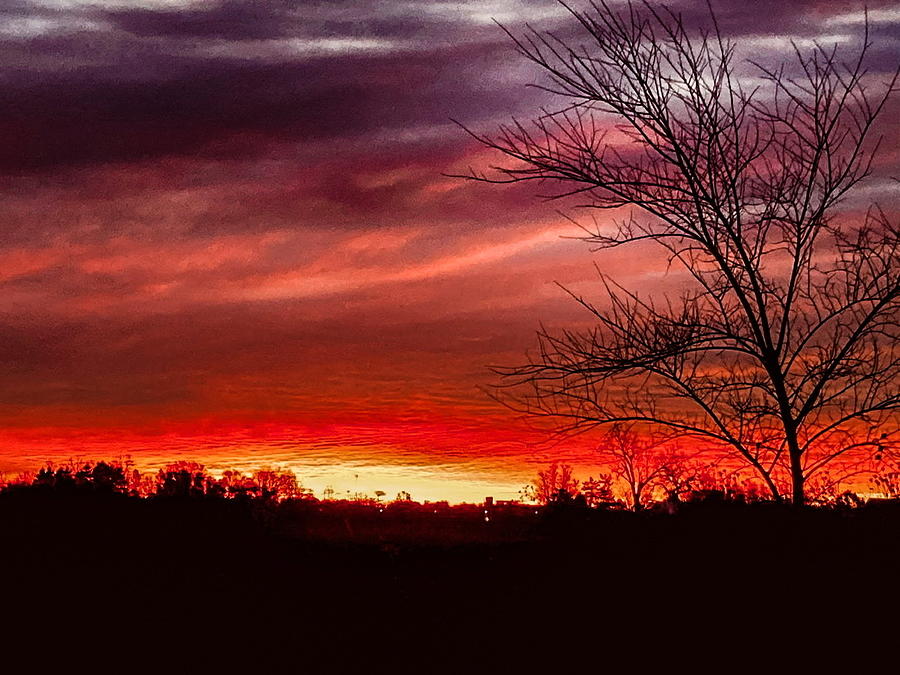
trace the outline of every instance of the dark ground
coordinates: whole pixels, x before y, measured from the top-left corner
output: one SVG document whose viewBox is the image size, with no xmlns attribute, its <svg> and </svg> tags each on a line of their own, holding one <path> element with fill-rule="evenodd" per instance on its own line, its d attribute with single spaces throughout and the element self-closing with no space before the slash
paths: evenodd
<svg viewBox="0 0 900 675">
<path fill-rule="evenodd" d="M 128 672 L 147 665 L 157 672 L 219 672 L 275 670 L 279 672 L 596 672 L 628 670 L 711 670 L 730 671 L 757 661 L 770 669 L 808 672 L 813 658 L 837 659 L 848 653 L 852 669 L 871 669 L 887 655 L 897 666 L 900 563 L 900 509 L 891 505 L 853 510 L 797 512 L 774 506 L 695 505 L 673 516 L 559 509 L 483 520 L 480 512 L 437 515 L 303 504 L 267 505 L 233 500 L 139 499 L 115 495 L 24 489 L 0 494 L 4 653 L 25 653 L 34 665 L 53 659 Z"/>
</svg>

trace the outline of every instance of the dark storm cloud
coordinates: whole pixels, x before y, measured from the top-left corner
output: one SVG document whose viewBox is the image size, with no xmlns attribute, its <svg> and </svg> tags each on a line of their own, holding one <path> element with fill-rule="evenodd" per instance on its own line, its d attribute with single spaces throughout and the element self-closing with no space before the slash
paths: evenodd
<svg viewBox="0 0 900 675">
<path fill-rule="evenodd" d="M 554 2 L 257 2 L 230 0 L 218 3 L 6 2 L 0 10 L 5 18 L 0 47 L 0 138 L 0 172 L 19 173 L 98 163 L 141 161 L 163 156 L 198 155 L 220 158 L 251 156 L 268 141 L 302 143 L 325 138 L 340 142 L 380 131 L 444 125 L 450 116 L 476 122 L 527 109 L 533 94 L 524 93 L 520 85 L 529 80 L 520 66 L 503 34 L 490 22 L 493 16 L 516 30 L 529 18 L 538 27 L 560 27 L 566 13 Z M 829 16 L 848 12 L 846 4 L 767 2 L 717 2 L 722 27 L 730 35 L 789 34 L 802 36 L 855 27 L 852 21 L 828 25 Z M 706 22 L 705 3 L 685 3 L 679 8 L 695 23 Z M 895 33 L 897 23 L 881 21 L 872 30 Z M 437 140 L 458 145 L 465 141 L 460 135 L 448 134 Z"/>
<path fill-rule="evenodd" d="M 526 118 L 536 109 L 535 92 L 522 86 L 536 78 L 491 20 L 492 16 L 519 31 L 527 18 L 537 27 L 562 30 L 571 23 L 558 3 L 499 0 L 472 2 L 194 2 L 54 1 L 0 3 L 0 141 L 0 214 L 8 225 L 2 237 L 6 244 L 48 241 L 98 239 L 123 231 L 147 237 L 171 237 L 178 228 L 192 235 L 273 230 L 300 225 L 345 229 L 402 226 L 426 218 L 436 224 L 502 226 L 515 219 L 527 200 L 526 190 L 495 191 L 487 202 L 472 188 L 442 182 L 441 172 L 464 171 L 472 143 L 449 119 L 454 117 L 482 131 L 516 113 Z M 842 3 L 766 2 L 715 2 L 721 27 L 755 57 L 777 59 L 791 48 L 787 38 L 858 34 L 862 10 Z M 890 6 L 869 6 L 877 66 L 896 62 L 898 21 Z M 695 26 L 707 23 L 705 2 L 684 2 L 676 8 Z M 189 206 L 169 197 L 190 192 Z"/>
<path fill-rule="evenodd" d="M 206 6 L 189 6 L 180 10 L 155 10 L 138 7 L 131 9 L 112 10 L 102 15 L 115 26 L 133 35 L 145 37 L 191 37 L 235 39 L 239 40 L 272 38 L 290 35 L 298 28 L 290 9 L 298 4 L 294 2 L 275 2 L 255 3 L 227 1 Z"/>
<path fill-rule="evenodd" d="M 347 57 L 338 61 L 320 58 L 299 63 L 268 64 L 242 61 L 225 63 L 203 60 L 192 69 L 162 80 L 128 81 L 103 74 L 99 77 L 45 77 L 43 81 L 7 85 L 0 96 L 0 113 L 5 141 L 0 149 L 0 166 L 9 171 L 35 169 L 56 165 L 145 159 L 152 156 L 201 153 L 212 156 L 252 153 L 253 147 L 241 143 L 242 134 L 302 142 L 326 138 L 354 138 L 378 129 L 445 123 L 454 109 L 469 108 L 471 114 L 490 112 L 491 105 L 503 105 L 502 95 L 476 97 L 471 89 L 461 85 L 449 96 L 440 89 L 447 79 L 429 58 L 416 54 L 403 57 Z M 398 98 L 412 87 L 418 96 L 398 106 Z"/>
<path fill-rule="evenodd" d="M 42 6 L 7 8 L 10 18 L 0 50 L 0 75 L 5 83 L 0 98 L 0 169 L 11 173 L 90 163 L 137 161 L 159 156 L 203 154 L 220 157 L 251 153 L 259 137 L 297 142 L 326 138 L 353 138 L 378 129 L 398 129 L 446 122 L 451 115 L 466 117 L 490 114 L 496 107 L 509 108 L 513 93 L 486 87 L 470 76 L 473 66 L 484 72 L 497 64 L 499 33 L 484 26 L 479 31 L 451 16 L 423 20 L 398 11 L 390 2 L 364 12 L 340 3 L 295 6 L 291 3 L 227 2 L 212 6 L 188 5 L 179 10 L 111 9 L 93 6 L 50 13 Z"/>
<path fill-rule="evenodd" d="M 353 71 L 351 64 L 272 65 L 241 63 L 225 66 L 204 62 L 197 70 L 161 81 L 127 82 L 104 79 L 47 78 L 43 83 L 6 87 L 0 99 L 0 116 L 4 121 L 4 142 L 0 152 L 0 166 L 9 171 L 46 168 L 54 165 L 136 160 L 171 154 L 222 156 L 251 153 L 254 147 L 241 144 L 240 134 L 303 140 L 365 133 L 374 124 L 402 121 L 403 115 L 394 115 L 386 92 L 347 78 Z"/>
</svg>

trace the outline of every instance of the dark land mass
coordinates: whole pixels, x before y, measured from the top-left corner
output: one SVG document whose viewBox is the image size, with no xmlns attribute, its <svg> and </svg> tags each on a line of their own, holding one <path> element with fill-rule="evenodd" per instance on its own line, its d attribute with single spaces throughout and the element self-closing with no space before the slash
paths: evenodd
<svg viewBox="0 0 900 675">
<path fill-rule="evenodd" d="M 709 670 L 703 664 L 746 664 L 754 659 L 808 672 L 810 659 L 848 651 L 857 666 L 869 666 L 885 652 L 896 653 L 900 544 L 900 507 L 892 502 L 852 509 L 793 509 L 770 504 L 740 505 L 712 502 L 683 505 L 675 515 L 597 510 L 562 504 L 545 508 L 491 508 L 486 521 L 483 507 L 442 508 L 400 503 L 385 507 L 323 502 L 193 498 L 137 498 L 117 494 L 27 487 L 0 492 L 5 652 L 24 652 L 35 665 L 52 658 L 129 672 L 152 663 L 156 672 L 219 672 L 275 669 L 279 672 L 510 672 L 563 671 L 657 670 L 656 663 L 672 669 Z"/>
</svg>

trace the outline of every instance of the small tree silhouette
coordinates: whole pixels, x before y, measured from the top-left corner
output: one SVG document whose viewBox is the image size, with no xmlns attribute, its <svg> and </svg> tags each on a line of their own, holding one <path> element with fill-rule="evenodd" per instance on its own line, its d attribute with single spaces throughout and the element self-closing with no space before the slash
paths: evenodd
<svg viewBox="0 0 900 675">
<path fill-rule="evenodd" d="M 573 470 L 571 466 L 564 463 L 554 462 L 546 469 L 538 472 L 538 476 L 534 483 L 534 499 L 542 504 L 546 504 L 557 501 L 563 501 L 573 498 L 578 492 L 579 481 L 573 477 Z"/>
<path fill-rule="evenodd" d="M 203 465 L 193 461 L 186 461 L 182 460 L 168 465 L 157 473 L 157 496 L 191 498 L 201 497 L 206 494 L 208 485 L 208 478 Z"/>
<path fill-rule="evenodd" d="M 615 503 L 616 501 L 612 488 L 613 478 L 610 474 L 601 474 L 596 479 L 592 476 L 584 481 L 581 486 L 581 494 L 584 498 L 586 503 L 589 507 L 607 506 Z"/>
<path fill-rule="evenodd" d="M 277 500 L 300 498 L 308 493 L 300 484 L 295 473 L 287 470 L 266 469 L 255 471 L 252 478 L 258 487 L 258 496 Z"/>
<path fill-rule="evenodd" d="M 96 491 L 106 493 L 123 493 L 127 491 L 128 483 L 125 470 L 122 466 L 101 461 L 92 465 L 86 464 L 80 471 L 75 474 L 76 482 L 89 486 Z"/>
<path fill-rule="evenodd" d="M 669 482 L 675 478 L 679 483 L 684 479 L 685 463 L 683 456 L 669 446 L 674 437 L 648 434 L 641 434 L 630 426 L 617 424 L 612 426 L 606 433 L 599 449 L 600 454 L 609 464 L 613 475 L 624 484 L 627 496 L 626 501 L 631 510 L 640 511 L 658 488 L 664 490 L 668 496 L 685 488 Z"/>
<path fill-rule="evenodd" d="M 116 462 L 85 462 L 77 471 L 71 466 L 59 466 L 55 468 L 47 466 L 39 470 L 32 481 L 32 485 L 47 487 L 57 490 L 88 490 L 99 493 L 110 494 L 128 492 L 128 483 L 125 468 Z"/>
<path fill-rule="evenodd" d="M 900 499 L 900 453 L 894 448 L 886 448 L 882 447 L 877 449 L 872 458 L 874 466 L 871 471 L 870 483 L 873 490 L 890 499 Z"/>
</svg>

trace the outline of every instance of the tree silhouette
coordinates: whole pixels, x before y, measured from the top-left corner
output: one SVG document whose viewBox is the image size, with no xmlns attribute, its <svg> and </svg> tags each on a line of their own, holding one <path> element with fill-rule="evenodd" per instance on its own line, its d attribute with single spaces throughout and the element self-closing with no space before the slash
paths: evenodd
<svg viewBox="0 0 900 675">
<path fill-rule="evenodd" d="M 581 488 L 581 494 L 584 498 L 587 505 L 591 507 L 595 507 L 606 506 L 614 504 L 616 500 L 612 490 L 613 476 L 604 473 L 595 478 L 592 476 L 583 481 Z"/>
<path fill-rule="evenodd" d="M 117 462 L 86 462 L 77 470 L 70 465 L 53 467 L 48 465 L 40 469 L 30 483 L 35 486 L 50 488 L 57 490 L 71 490 L 75 489 L 106 494 L 118 493 L 123 494 L 128 491 L 128 481 L 125 468 Z"/>
<path fill-rule="evenodd" d="M 880 450 L 873 454 L 872 460 L 875 465 L 871 473 L 870 484 L 874 490 L 885 497 L 895 499 L 900 498 L 900 453 Z"/>
<path fill-rule="evenodd" d="M 538 472 L 538 476 L 533 485 L 534 489 L 533 498 L 541 504 L 548 504 L 555 501 L 563 501 L 573 498 L 578 492 L 579 481 L 574 478 L 572 466 L 564 463 L 553 462 L 548 468 Z"/>
<path fill-rule="evenodd" d="M 685 462 L 683 456 L 670 446 L 673 437 L 650 434 L 642 434 L 632 427 L 615 423 L 606 433 L 599 450 L 600 454 L 609 464 L 614 476 L 624 484 L 627 494 L 626 502 L 633 511 L 640 511 L 658 488 L 670 495 L 676 496 L 685 489 L 682 485 L 685 479 Z"/>
<path fill-rule="evenodd" d="M 88 485 L 96 491 L 107 493 L 123 493 L 127 491 L 128 483 L 125 470 L 121 465 L 101 461 L 94 464 L 87 464 L 74 475 L 77 482 Z"/>
<path fill-rule="evenodd" d="M 169 464 L 157 473 L 157 495 L 166 497 L 191 498 L 201 497 L 206 494 L 209 481 L 203 465 L 193 461 L 180 460 L 180 461 Z"/>
<path fill-rule="evenodd" d="M 294 471 L 267 469 L 255 471 L 253 475 L 253 479 L 258 487 L 260 497 L 279 500 L 299 498 L 308 495 L 308 491 L 301 486 Z"/>
<path fill-rule="evenodd" d="M 804 504 L 806 480 L 838 457 L 893 442 L 897 438 L 900 403 L 900 228 L 876 207 L 852 224 L 837 218 L 836 207 L 870 172 L 878 142 L 872 129 L 897 81 L 896 71 L 874 90 L 865 64 L 871 45 L 867 26 L 857 55 L 845 62 L 835 49 L 818 46 L 775 68 L 759 63 L 738 64 L 735 45 L 722 35 L 711 11 L 711 30 L 692 32 L 677 13 L 646 4 L 615 7 L 601 0 L 586 11 L 569 10 L 582 30 L 583 41 L 534 31 L 512 37 L 519 52 L 549 78 L 541 87 L 560 100 L 561 110 L 545 111 L 532 123 L 511 122 L 492 137 L 473 134 L 482 144 L 505 155 L 510 163 L 467 177 L 493 183 L 540 182 L 558 186 L 552 197 L 579 196 L 588 208 L 619 211 L 623 217 L 583 227 L 586 240 L 600 251 L 637 243 L 656 244 L 686 280 L 682 292 L 646 295 L 624 288 L 601 272 L 601 303 L 568 292 L 595 320 L 593 329 L 539 333 L 539 348 L 524 366 L 497 368 L 508 388 L 499 394 L 509 405 L 531 414 L 554 416 L 570 431 L 619 422 L 637 422 L 687 434 L 728 451 L 754 468 L 776 501 L 790 494 L 796 504 Z"/>
<path fill-rule="evenodd" d="M 38 486 L 56 489 L 70 489 L 76 486 L 75 479 L 70 468 L 66 467 L 58 467 L 55 469 L 51 466 L 47 466 L 41 468 L 34 476 L 33 480 L 28 480 L 27 475 L 23 482 Z"/>
</svg>

